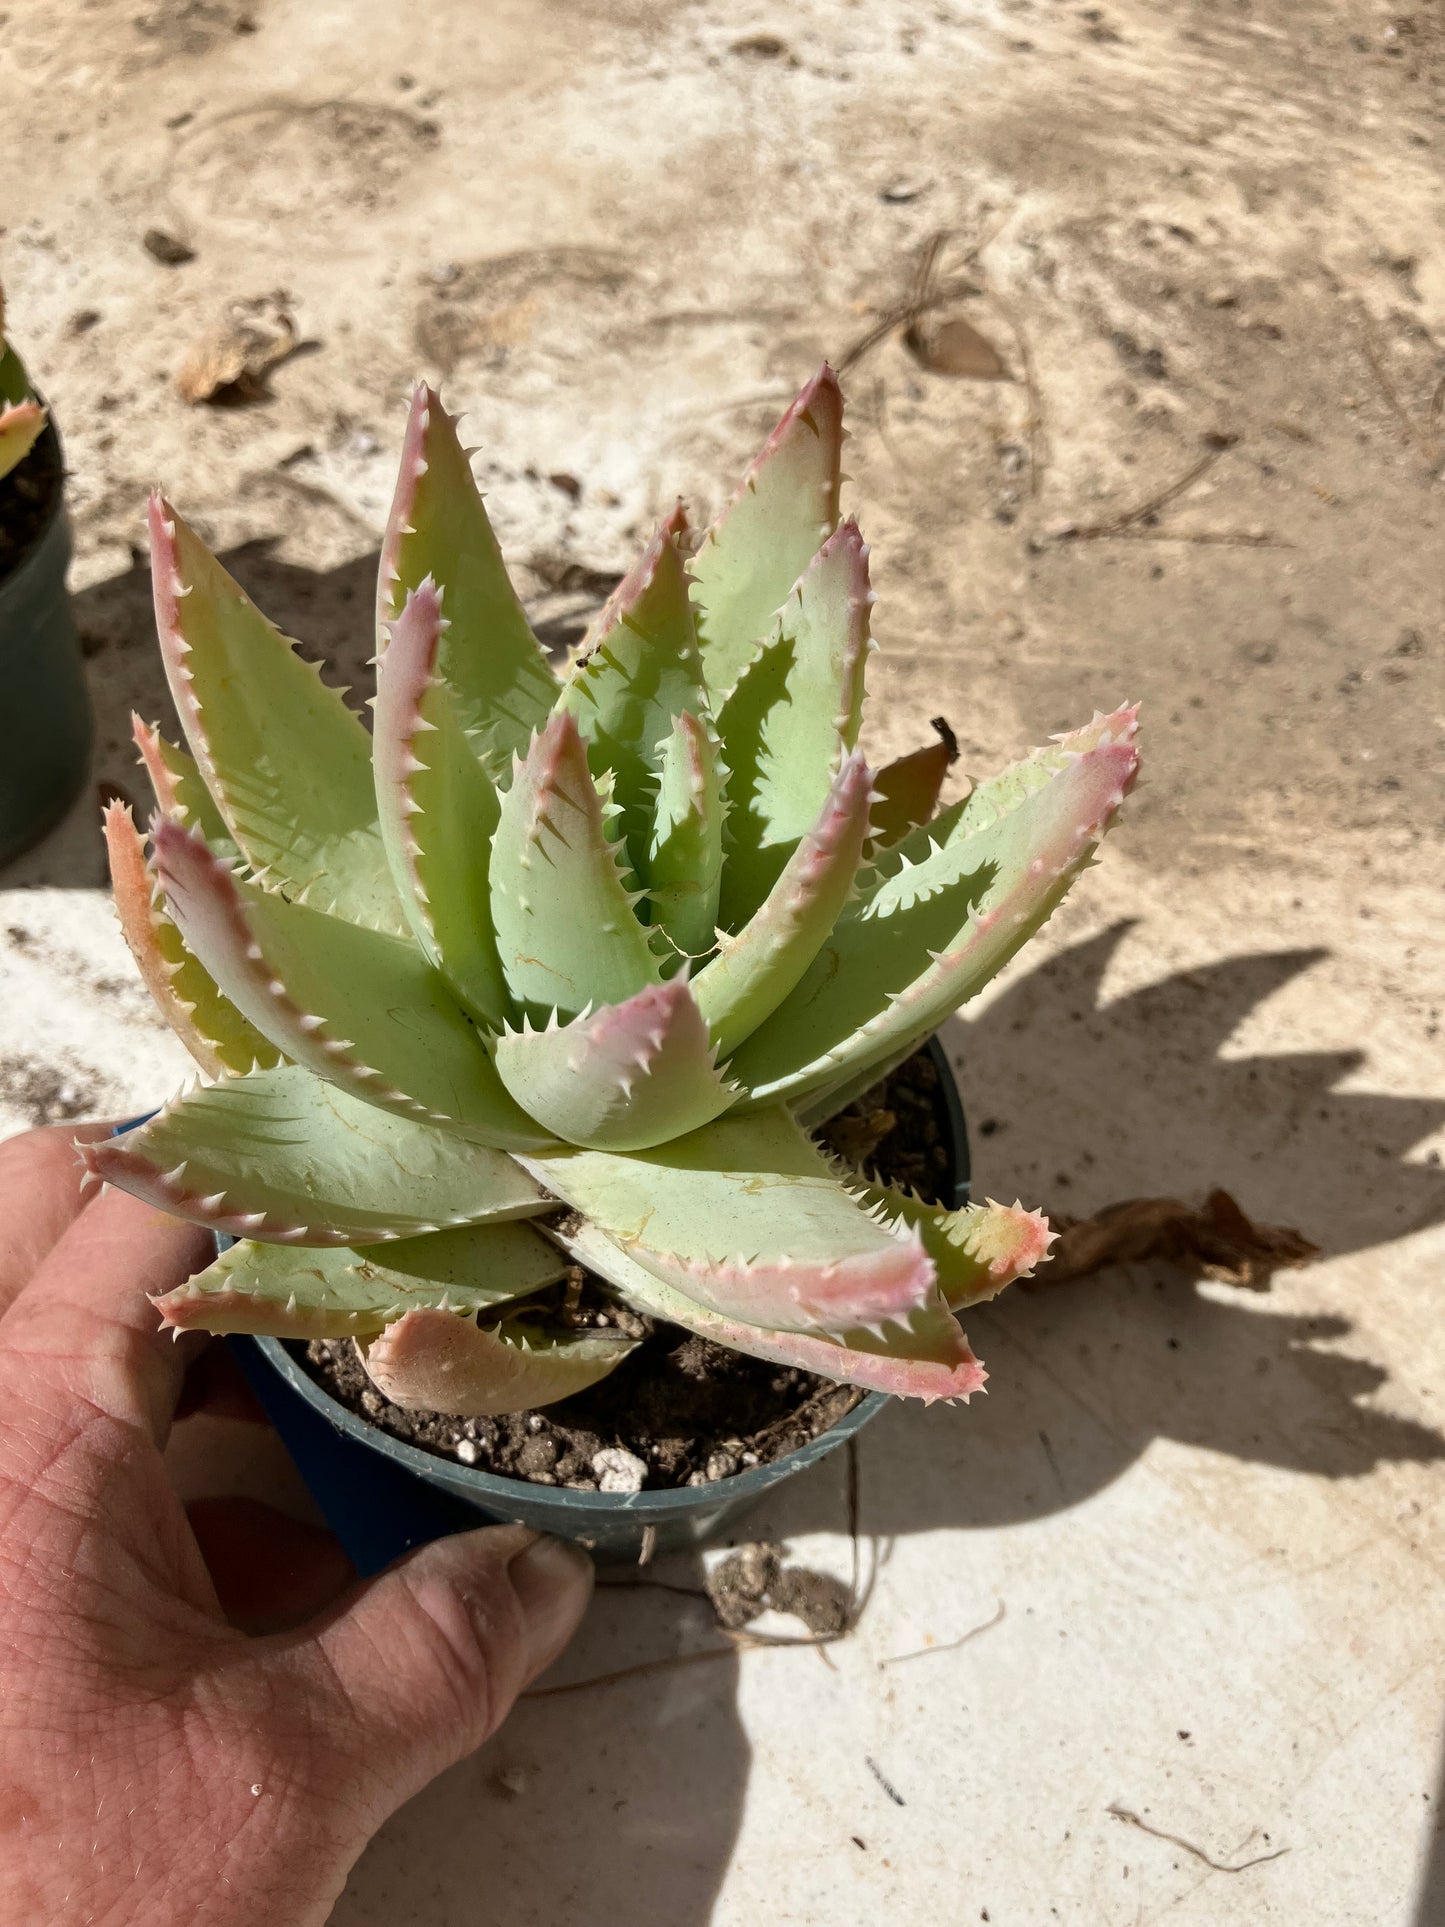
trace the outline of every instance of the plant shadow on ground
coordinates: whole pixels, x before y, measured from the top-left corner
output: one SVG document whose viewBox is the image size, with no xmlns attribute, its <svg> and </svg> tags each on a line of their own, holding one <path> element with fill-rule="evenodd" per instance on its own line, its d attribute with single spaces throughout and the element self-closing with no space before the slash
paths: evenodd
<svg viewBox="0 0 1445 1927">
<path fill-rule="evenodd" d="M 1170 1194 L 1195 1202 L 1222 1185 L 1257 1219 L 1296 1226 L 1331 1254 L 1364 1250 L 1445 1218 L 1445 1179 L 1406 1154 L 1445 1117 L 1445 1103 L 1337 1088 L 1366 1062 L 1362 1051 L 1222 1055 L 1241 1023 L 1325 954 L 1307 950 L 1237 956 L 1105 1000 L 1104 976 L 1131 927 L 1122 924 L 1016 971 L 1002 995 L 949 1037 L 972 1124 L 977 1196 L 995 1192 L 1079 1215 L 1126 1196 Z M 969 1316 L 970 1337 L 993 1371 L 995 1393 L 967 1413 L 894 1406 L 861 1437 L 861 1532 L 881 1535 L 1026 1522 L 1075 1504 L 1110 1483 L 1161 1437 L 1328 1479 L 1359 1477 L 1381 1462 L 1445 1458 L 1440 1434 L 1362 1403 L 1385 1382 L 1381 1367 L 1350 1354 L 1351 1320 L 1277 1310 L 1269 1295 L 1208 1285 L 1168 1266 L 1140 1264 L 1049 1290 L 1020 1291 Z M 339 1926 L 372 1918 L 386 1897 L 441 1927 L 473 1922 L 480 1890 L 495 1918 L 572 1927 L 625 1919 L 634 1927 L 705 1927 L 736 1840 L 751 1757 L 736 1709 L 736 1658 L 655 1669 L 621 1683 L 527 1703 L 492 1746 L 442 1779 L 360 1864 L 334 1917 Z M 129 710 L 170 718 L 150 617 L 148 572 L 142 565 L 75 598 L 98 714 L 97 783 L 143 801 L 129 743 Z M 374 555 L 325 574 L 288 565 L 256 543 L 225 559 L 267 612 L 353 684 L 367 684 Z M 558 1678 L 576 1681 L 719 1642 L 706 1603 L 670 1591 L 604 1592 Z M 780 1537 L 845 1527 L 842 1454 L 772 1500 L 742 1531 Z M 69 824 L 0 881 L 99 887 L 104 873 L 92 796 Z M 1435 1865 L 1419 1927 L 1445 1915 L 1445 1866 Z M 668 1561 L 667 1577 L 695 1590 L 697 1561 Z"/>
</svg>

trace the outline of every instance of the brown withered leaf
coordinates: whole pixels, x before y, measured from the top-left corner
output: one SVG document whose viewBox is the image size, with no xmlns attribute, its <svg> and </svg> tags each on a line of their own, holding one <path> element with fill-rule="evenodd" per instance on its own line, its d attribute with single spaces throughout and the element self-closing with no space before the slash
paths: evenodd
<svg viewBox="0 0 1445 1927">
<path fill-rule="evenodd" d="M 1111 1265 L 1156 1260 L 1177 1264 L 1223 1282 L 1264 1290 L 1275 1268 L 1302 1266 L 1319 1255 L 1319 1248 L 1295 1229 L 1253 1223 L 1229 1193 L 1216 1188 L 1200 1210 L 1174 1198 L 1123 1200 L 1081 1220 L 1051 1213 L 1050 1223 L 1060 1234 L 1049 1261 L 1028 1284 L 1040 1288 L 1073 1280 Z"/>
<path fill-rule="evenodd" d="M 257 399 L 266 393 L 266 380 L 270 370 L 294 353 L 301 343 L 294 320 L 286 307 L 274 302 L 248 312 L 237 308 L 228 321 L 197 339 L 184 358 L 175 378 L 181 399 L 191 405 L 206 403 L 225 405 Z"/>
<path fill-rule="evenodd" d="M 961 315 L 956 315 L 933 321 L 915 321 L 905 330 L 904 342 L 918 363 L 929 372 L 976 381 L 1013 380 L 1012 372 L 998 352 L 983 334 Z"/>
</svg>

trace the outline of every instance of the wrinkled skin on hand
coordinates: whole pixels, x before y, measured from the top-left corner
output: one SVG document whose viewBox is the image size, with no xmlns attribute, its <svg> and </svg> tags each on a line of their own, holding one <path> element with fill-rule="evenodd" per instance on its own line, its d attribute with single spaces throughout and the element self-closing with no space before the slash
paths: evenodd
<svg viewBox="0 0 1445 1927">
<path fill-rule="evenodd" d="M 207 1236 L 124 1195 L 107 1193 L 82 1206 L 71 1129 L 35 1132 L 0 1146 L 0 1921 L 51 1926 L 320 1927 L 363 1845 L 395 1808 L 494 1731 L 519 1693 L 564 1647 L 585 1610 L 592 1574 L 582 1554 L 515 1527 L 478 1531 L 420 1549 L 374 1580 L 358 1585 L 334 1539 L 249 1501 L 215 1500 L 186 1512 L 171 1485 L 161 1453 L 177 1410 L 227 1392 L 200 1340 L 163 1337 L 147 1294 L 169 1289 L 209 1259 Z"/>
</svg>

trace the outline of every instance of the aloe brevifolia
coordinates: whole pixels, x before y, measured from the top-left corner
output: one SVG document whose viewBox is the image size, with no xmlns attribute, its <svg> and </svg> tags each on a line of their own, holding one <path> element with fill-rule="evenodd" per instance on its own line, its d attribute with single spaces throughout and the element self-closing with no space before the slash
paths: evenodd
<svg viewBox="0 0 1445 1927">
<path fill-rule="evenodd" d="M 579 1261 L 633 1308 L 743 1351 L 893 1394 L 966 1398 L 984 1379 L 954 1314 L 1033 1267 L 1050 1238 L 1043 1218 L 1017 1207 L 938 1208 L 831 1165 L 808 1131 L 903 1060 L 1046 920 L 1094 851 L 1136 773 L 1133 709 L 1094 719 L 938 812 L 947 748 L 918 752 L 874 776 L 858 748 L 873 598 L 857 523 L 839 520 L 842 397 L 826 368 L 789 409 L 728 508 L 695 543 L 681 507 L 669 516 L 560 675 L 539 648 L 508 578 L 453 421 L 425 386 L 414 399 L 380 570 L 378 671 L 372 732 L 259 612 L 164 500 L 151 504 L 159 638 L 191 756 L 138 721 L 136 738 L 156 794 L 151 857 L 124 806 L 105 820 L 121 922 L 149 987 L 209 1079 L 138 1129 L 84 1153 L 93 1174 L 239 1240 L 209 1270 L 157 1301 L 169 1325 L 301 1337 L 355 1336 L 375 1382 L 397 1403 L 482 1415 L 549 1402 L 611 1372 L 632 1346 L 616 1329 L 559 1329 L 544 1289 Z"/>
<path fill-rule="evenodd" d="M 46 425 L 46 411 L 34 398 L 23 366 L 14 350 L 8 346 L 5 335 L 5 305 L 3 289 L 0 289 L 0 479 L 4 478 L 30 451 Z"/>
</svg>

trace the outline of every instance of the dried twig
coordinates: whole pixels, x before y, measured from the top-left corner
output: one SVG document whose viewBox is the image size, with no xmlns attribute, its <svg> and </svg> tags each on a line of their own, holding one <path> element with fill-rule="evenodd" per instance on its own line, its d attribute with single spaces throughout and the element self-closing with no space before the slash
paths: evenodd
<svg viewBox="0 0 1445 1927">
<path fill-rule="evenodd" d="M 936 282 L 938 262 L 954 231 L 945 228 L 928 237 L 920 251 L 909 294 L 902 302 L 878 317 L 840 356 L 835 367 L 841 376 L 897 328 L 915 330 L 918 320 L 924 315 L 968 294 L 979 292 L 966 278 L 951 278 L 945 282 Z M 1013 216 L 1010 208 L 962 255 L 962 266 L 972 266 Z"/>
<path fill-rule="evenodd" d="M 1000 1624 L 1006 1616 L 1006 1605 L 1001 1599 L 993 1616 L 950 1642 L 929 1646 L 886 1658 L 880 1662 L 880 1668 L 924 1657 L 928 1657 L 955 1651 Z"/>
<path fill-rule="evenodd" d="M 1132 508 L 1123 511 L 1107 523 L 1086 525 L 1068 524 L 1057 531 L 1059 539 L 1076 540 L 1102 539 L 1132 532 L 1136 525 L 1156 517 L 1160 511 L 1183 494 L 1209 471 L 1217 462 L 1229 443 L 1211 447 L 1181 476 Z"/>
<path fill-rule="evenodd" d="M 1198 1846 L 1176 1834 L 1154 1827 L 1133 1811 L 1116 1804 L 1112 1804 L 1105 1810 L 1111 1815 L 1154 1837 L 1175 1845 L 1188 1853 L 1212 1869 L 1227 1874 L 1236 1874 L 1277 1859 L 1290 1851 L 1288 1845 L 1239 1863 L 1231 1864 L 1218 1861 Z"/>
<path fill-rule="evenodd" d="M 1141 539 L 1252 547 L 1286 547 L 1291 546 L 1265 533 L 1249 531 L 1164 531 L 1154 526 L 1159 514 L 1196 484 L 1235 443 L 1235 437 L 1220 436 L 1212 439 L 1204 454 L 1195 461 L 1186 472 L 1142 502 L 1104 523 L 1090 524 L 1063 523 L 1051 531 L 1056 541 L 1083 541 L 1113 539 Z"/>
<path fill-rule="evenodd" d="M 845 1444 L 847 1528 L 852 1548 L 851 1575 L 847 1607 L 838 1629 L 800 1635 L 768 1634 L 719 1626 L 728 1644 L 687 1653 L 667 1655 L 575 1681 L 530 1689 L 520 1697 L 527 1699 L 551 1698 L 615 1684 L 661 1671 L 736 1655 L 739 1651 L 786 1648 L 825 1648 L 852 1635 L 871 1594 L 874 1575 L 870 1573 L 866 1589 L 861 1584 L 861 1557 L 859 1469 L 856 1437 L 850 1437 Z M 710 1594 L 655 1579 L 599 1580 L 601 1588 L 623 1590 L 654 1589 L 712 1602 Z"/>
<path fill-rule="evenodd" d="M 520 1696 L 524 1701 L 556 1697 L 614 1684 L 660 1671 L 735 1656 L 735 1647 L 730 1644 L 722 1647 L 705 1648 L 694 1652 L 660 1657 L 576 1681 L 529 1689 Z"/>
<path fill-rule="evenodd" d="M 891 1801 L 900 1808 L 905 1807 L 907 1802 L 883 1773 L 871 1756 L 864 1756 L 864 1762 L 877 1782 Z"/>
</svg>

